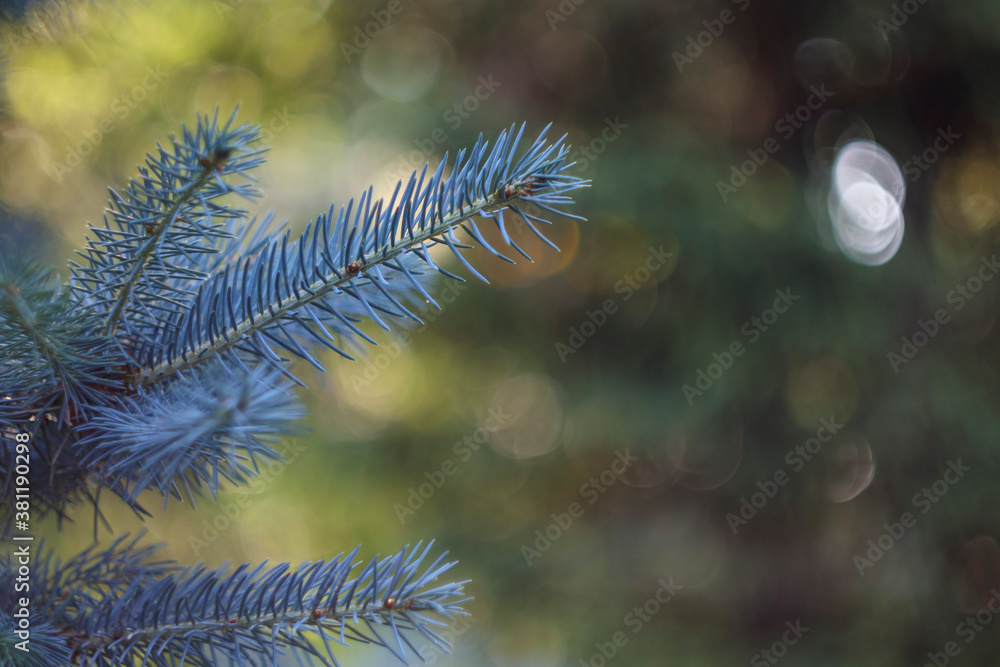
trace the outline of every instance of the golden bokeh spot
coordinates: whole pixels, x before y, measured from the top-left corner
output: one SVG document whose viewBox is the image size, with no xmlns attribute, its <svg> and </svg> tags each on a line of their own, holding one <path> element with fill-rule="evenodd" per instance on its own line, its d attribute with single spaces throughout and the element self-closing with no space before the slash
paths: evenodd
<svg viewBox="0 0 1000 667">
<path fill-rule="evenodd" d="M 241 118 L 256 118 L 260 117 L 263 92 L 260 78 L 252 71 L 242 67 L 222 65 L 217 65 L 205 72 L 194 94 L 194 105 L 196 109 L 212 109 L 217 106 L 223 109 L 231 109 L 239 105 Z"/>
<path fill-rule="evenodd" d="M 541 375 L 522 375 L 511 378 L 498 389 L 489 404 L 502 414 L 508 415 L 490 439 L 490 444 L 496 452 L 510 458 L 528 459 L 550 453 L 560 445 L 564 419 L 562 402 L 551 378 Z"/>
<path fill-rule="evenodd" d="M 751 225 L 764 232 L 774 232 L 785 226 L 788 221 L 796 185 L 795 180 L 788 170 L 776 160 L 772 159 L 762 167 L 756 176 L 749 179 L 745 187 L 741 189 L 737 195 L 730 198 L 730 203 Z"/>
<path fill-rule="evenodd" d="M 997 167 L 996 160 L 984 154 L 980 153 L 967 157 L 959 162 L 943 166 L 943 172 L 934 193 L 934 203 L 943 223 L 960 232 L 977 234 L 995 225 L 1000 217 L 1000 171 Z"/>
<path fill-rule="evenodd" d="M 275 74 L 287 77 L 299 77 L 322 60 L 332 61 L 334 39 L 329 26 L 323 18 L 315 13 L 300 8 L 283 12 L 274 17 L 265 27 L 261 34 L 261 49 L 266 67 Z"/>
<path fill-rule="evenodd" d="M 534 227 L 552 241 L 560 250 L 556 251 L 541 241 L 538 237 L 518 215 L 508 210 L 504 210 L 504 223 L 510 239 L 535 260 L 530 262 L 514 249 L 506 245 L 496 223 L 489 219 L 477 219 L 476 224 L 483 236 L 493 248 L 516 262 L 511 264 L 494 257 L 487 251 L 479 247 L 474 251 L 462 251 L 470 254 L 474 252 L 477 257 L 469 257 L 471 263 L 493 284 L 522 287 L 562 271 L 573 261 L 579 246 L 579 227 L 576 221 L 560 218 L 535 209 L 529 205 L 518 204 L 527 212 L 552 221 L 551 225 L 542 224 L 532 221 Z"/>
<path fill-rule="evenodd" d="M 81 116 L 88 121 L 104 112 L 114 87 L 111 75 L 107 70 L 94 67 L 82 67 L 71 61 L 70 54 L 57 52 L 36 52 L 24 53 L 24 58 L 18 59 L 18 67 L 12 67 L 7 79 L 7 91 L 10 98 L 10 106 L 15 115 L 37 127 L 60 126 L 63 131 L 74 131 L 80 123 Z M 65 121 L 70 118 L 77 120 L 68 127 Z"/>
<path fill-rule="evenodd" d="M 961 164 L 958 175 L 958 193 L 960 209 L 969 227 L 975 231 L 981 231 L 995 224 L 1000 214 L 1000 172 L 993 164 L 978 160 L 973 162 Z"/>
<path fill-rule="evenodd" d="M 211 3 L 194 1 L 172 1 L 131 9 L 124 12 L 110 8 L 103 11 L 100 22 L 109 26 L 105 32 L 115 38 L 99 45 L 100 50 L 111 56 L 130 54 L 129 60 L 146 61 L 166 68 L 194 60 L 205 59 L 226 32 L 221 29 L 224 20 L 213 7 Z"/>
<path fill-rule="evenodd" d="M 647 262 L 652 245 L 657 249 L 663 246 L 664 252 L 672 254 L 666 266 L 660 267 L 642 287 L 653 287 L 667 278 L 674 271 L 678 258 L 679 248 L 674 238 L 660 239 L 653 243 L 635 221 L 612 212 L 603 211 L 589 215 L 576 258 L 566 271 L 566 279 L 581 291 L 597 296 L 613 294 L 617 284 Z"/>
<path fill-rule="evenodd" d="M 833 417 L 838 423 L 844 423 L 854 414 L 859 398 L 859 390 L 856 377 L 849 367 L 840 359 L 830 356 L 812 360 L 796 365 L 789 374 L 786 384 L 786 401 L 790 413 L 795 422 L 804 429 L 811 430 L 818 428 L 821 419 Z"/>
</svg>

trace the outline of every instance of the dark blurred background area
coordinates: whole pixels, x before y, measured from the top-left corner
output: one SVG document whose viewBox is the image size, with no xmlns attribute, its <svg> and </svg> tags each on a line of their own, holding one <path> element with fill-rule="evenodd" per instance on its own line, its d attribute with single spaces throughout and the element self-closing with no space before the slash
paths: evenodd
<svg viewBox="0 0 1000 667">
<path fill-rule="evenodd" d="M 578 174 L 594 181 L 574 209 L 589 221 L 553 220 L 554 252 L 521 228 L 516 238 L 536 260 L 510 267 L 479 251 L 474 262 L 493 285 L 438 283 L 446 307 L 406 336 L 390 336 L 362 362 L 328 359 L 328 376 L 300 369 L 309 386 L 310 434 L 289 443 L 287 463 L 268 469 L 255 484 L 192 508 L 180 503 L 144 523 L 112 501 L 104 509 L 119 533 L 143 528 L 181 562 L 319 559 L 362 544 L 366 555 L 431 537 L 457 557 L 475 600 L 450 658 L 428 649 L 427 662 L 450 665 L 939 665 L 992 665 L 1000 643 L 1000 487 L 998 483 L 1000 159 L 1000 4 L 993 2 L 711 2 L 567 0 L 203 1 L 14 4 L 4 25 L 0 125 L 0 242 L 60 267 L 83 245 L 86 223 L 101 224 L 109 186 L 121 188 L 147 153 L 199 113 L 240 106 L 239 121 L 260 123 L 272 151 L 259 175 L 265 198 L 250 207 L 275 210 L 296 228 L 373 184 L 377 196 L 390 196 L 397 180 L 515 122 L 569 136 Z M 82 507 L 68 526 L 47 525 L 48 540 L 66 554 L 92 541 L 91 510 Z M 387 664 L 389 657 L 356 649 L 343 652 L 345 665 Z"/>
</svg>

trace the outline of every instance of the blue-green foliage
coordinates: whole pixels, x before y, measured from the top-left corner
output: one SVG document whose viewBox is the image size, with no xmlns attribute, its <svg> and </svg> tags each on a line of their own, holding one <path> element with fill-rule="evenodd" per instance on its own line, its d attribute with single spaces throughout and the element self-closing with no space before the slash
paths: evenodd
<svg viewBox="0 0 1000 667">
<path fill-rule="evenodd" d="M 199 566 L 181 570 L 172 562 L 155 560 L 156 547 L 139 547 L 138 538 L 121 537 L 105 550 L 89 549 L 64 563 L 55 560 L 51 551 L 45 550 L 32 575 L 32 607 L 30 653 L 12 647 L 18 640 L 12 632 L 13 620 L 6 612 L 0 621 L 0 664 L 48 667 L 77 664 L 111 667 L 131 664 L 213 666 L 229 660 L 248 665 L 273 664 L 282 655 L 293 650 L 306 663 L 336 664 L 333 650 L 351 642 L 381 646 L 405 662 L 419 653 L 412 641 L 419 635 L 446 651 L 449 647 L 434 629 L 440 624 L 432 616 L 448 618 L 465 615 L 462 582 L 433 586 L 433 582 L 453 566 L 443 555 L 428 563 L 431 545 L 406 548 L 384 560 L 374 559 L 361 566 L 355 550 L 327 561 L 307 562 L 295 568 L 286 565 L 209 569 Z M 9 560 L 0 571 L 0 608 L 13 609 L 15 567 Z"/>
<path fill-rule="evenodd" d="M 92 501 L 97 522 L 100 489 L 109 489 L 143 516 L 140 494 L 147 490 L 192 501 L 206 489 L 213 497 L 224 481 L 240 485 L 256 474 L 261 460 L 280 458 L 272 444 L 294 430 L 303 412 L 293 390 L 292 357 L 298 357 L 323 370 L 317 350 L 330 349 L 350 359 L 374 340 L 363 330 L 367 321 L 387 329 L 418 321 L 416 305 L 433 301 L 427 288 L 439 273 L 460 280 L 433 260 L 432 248 L 445 246 L 475 276 L 482 278 L 461 251 L 476 245 L 507 262 L 506 247 L 527 258 L 506 227 L 512 219 L 551 245 L 540 230 L 544 213 L 556 213 L 585 182 L 567 173 L 568 147 L 540 136 L 522 151 L 523 125 L 502 132 L 492 147 L 484 140 L 399 184 L 388 201 L 375 200 L 371 189 L 345 206 L 331 208 L 295 236 L 268 216 L 255 217 L 235 204 L 259 195 L 248 172 L 263 162 L 256 127 L 234 125 L 235 113 L 226 123 L 206 116 L 154 154 L 122 193 L 114 192 L 104 226 L 94 227 L 67 286 L 48 270 L 17 258 L 0 258 L 0 472 L 4 481 L 1 505 L 11 516 L 15 433 L 31 433 L 30 483 L 35 512 L 65 514 L 69 504 Z M 414 650 L 405 630 L 422 633 L 442 646 L 431 617 L 461 615 L 462 584 L 429 585 L 449 566 L 422 566 L 428 551 L 403 551 L 383 563 L 375 559 L 354 575 L 355 556 L 304 565 L 297 569 L 241 566 L 232 572 L 177 571 L 173 564 L 153 563 L 151 550 L 122 540 L 105 552 L 84 553 L 62 565 L 46 563 L 33 608 L 39 650 L 55 665 L 72 658 L 84 664 L 211 665 L 223 659 L 269 664 L 286 649 L 333 664 L 332 645 L 352 641 L 381 645 L 403 659 Z M 35 664 L 11 647 L 10 627 L 0 623 L 0 656 L 17 665 Z M 479 227 L 495 224 L 503 242 L 491 246 Z M 3 585 L 0 600 L 6 610 L 14 603 Z M 13 577 L 10 563 L 0 577 Z"/>
</svg>

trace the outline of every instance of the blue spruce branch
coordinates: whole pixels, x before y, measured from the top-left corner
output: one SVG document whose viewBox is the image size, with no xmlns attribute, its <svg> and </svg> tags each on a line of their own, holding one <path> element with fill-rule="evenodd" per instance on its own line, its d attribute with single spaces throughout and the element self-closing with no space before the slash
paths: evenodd
<svg viewBox="0 0 1000 667">
<path fill-rule="evenodd" d="M 420 321 L 405 305 L 401 293 L 414 291 L 436 305 L 419 279 L 421 266 L 458 279 L 433 261 L 429 250 L 436 245 L 446 246 L 473 275 L 485 281 L 460 252 L 464 246 L 455 235 L 459 229 L 496 257 L 512 262 L 485 240 L 474 217 L 493 219 L 506 245 L 531 259 L 510 237 L 504 221 L 503 210 L 514 212 L 541 240 L 555 247 L 534 224 L 549 222 L 518 207 L 518 200 L 548 212 L 576 218 L 553 207 L 572 202 L 565 193 L 585 185 L 580 179 L 566 174 L 568 150 L 561 139 L 549 145 L 541 134 L 520 160 L 514 159 L 525 127 L 502 132 L 491 152 L 482 137 L 468 155 L 460 150 L 450 176 L 444 176 L 447 156 L 428 178 L 427 169 L 411 176 L 401 194 L 399 182 L 389 202 L 373 201 L 372 189 L 334 214 L 334 208 L 309 225 L 300 237 L 292 242 L 288 232 L 253 255 L 214 273 L 202 284 L 190 308 L 178 312 L 178 319 L 166 322 L 155 337 L 142 343 L 137 354 L 141 367 L 134 381 L 141 385 L 149 385 L 223 354 L 236 362 L 247 357 L 281 365 L 285 360 L 275 351 L 292 353 L 323 369 L 306 348 L 319 343 L 353 360 L 337 343 L 349 333 L 365 337 L 352 322 L 360 307 L 380 326 L 389 329 L 380 314 Z"/>
<path fill-rule="evenodd" d="M 131 182 L 122 195 L 111 190 L 110 222 L 106 216 L 104 228 L 90 226 L 92 237 L 83 253 L 87 266 L 74 265 L 74 276 L 83 301 L 94 305 L 104 318 L 105 333 L 114 335 L 123 327 L 124 345 L 130 340 L 141 340 L 167 325 L 171 314 L 186 306 L 190 295 L 183 285 L 208 277 L 199 270 L 199 255 L 218 253 L 216 242 L 234 236 L 226 221 L 245 219 L 246 211 L 217 202 L 230 193 L 252 198 L 260 193 L 249 183 L 232 184 L 226 176 L 245 176 L 247 171 L 263 163 L 262 150 L 250 148 L 260 133 L 252 126 L 233 127 L 234 115 L 220 128 L 217 116 L 208 121 L 202 118 L 193 133 L 185 128 L 181 137 L 174 140 L 171 151 L 158 146 L 158 156 L 148 155 L 146 168 L 140 168 L 140 178 Z"/>
<path fill-rule="evenodd" d="M 265 564 L 210 570 L 200 566 L 182 570 L 172 561 L 155 561 L 156 547 L 138 547 L 139 537 L 129 540 L 126 535 L 103 551 L 87 550 L 63 564 L 43 548 L 40 565 L 33 578 L 32 652 L 20 653 L 6 640 L 11 628 L 7 616 L 0 623 L 0 658 L 7 657 L 11 666 L 80 664 L 104 667 L 138 664 L 158 666 L 212 666 L 225 663 L 257 665 L 275 664 L 278 657 L 290 651 L 326 665 L 336 665 L 335 649 L 355 643 L 384 647 L 404 663 L 419 655 L 413 641 L 420 635 L 445 651 L 451 647 L 436 631 L 444 622 L 465 615 L 463 582 L 435 585 L 436 580 L 454 566 L 443 554 L 430 561 L 431 544 L 404 549 L 384 560 L 375 558 L 362 565 L 357 559 L 359 548 L 328 561 L 307 562 L 294 569 L 285 563 L 268 568 Z M 14 568 L 10 563 L 0 573 L 0 605 L 12 607 Z"/>
<path fill-rule="evenodd" d="M 257 470 L 257 461 L 282 458 L 268 443 L 295 430 L 295 425 L 304 415 L 304 410 L 286 381 L 270 368 L 264 367 L 251 371 L 215 364 L 198 372 L 189 373 L 164 387 L 140 388 L 135 395 L 118 398 L 115 405 L 97 409 L 79 446 L 88 450 L 87 466 L 100 466 L 106 482 L 113 488 L 121 489 L 127 502 L 136 503 L 139 493 L 153 487 L 167 499 L 186 497 L 194 504 L 199 490 L 206 486 L 214 496 L 222 478 L 234 484 L 244 483 Z"/>
<path fill-rule="evenodd" d="M 35 513 L 67 517 L 70 504 L 93 503 L 96 534 L 102 488 L 118 496 L 142 517 L 149 514 L 139 502 L 144 491 L 193 502 L 206 491 L 214 497 L 223 484 L 245 484 L 266 460 L 280 458 L 273 444 L 294 431 L 304 412 L 293 390 L 292 357 L 300 358 L 323 370 L 316 351 L 328 348 L 352 360 L 372 338 L 364 331 L 368 322 L 387 329 L 416 322 L 423 302 L 439 307 L 428 290 L 438 274 L 460 280 L 432 256 L 438 246 L 452 253 L 473 276 L 485 280 L 461 252 L 476 246 L 509 263 L 509 250 L 532 260 L 510 235 L 509 216 L 555 248 L 543 233 L 546 213 L 581 219 L 559 209 L 572 202 L 568 193 L 589 184 L 570 174 L 565 138 L 547 142 L 545 130 L 522 151 L 525 125 L 505 129 L 492 146 L 481 137 L 474 147 L 400 182 L 388 201 L 375 199 L 371 187 L 358 199 L 320 216 L 295 237 L 270 214 L 254 217 L 231 201 L 259 196 L 250 171 L 264 161 L 256 127 L 235 124 L 235 113 L 225 122 L 206 116 L 156 152 L 122 192 L 113 192 L 103 227 L 93 227 L 67 286 L 50 271 L 16 258 L 0 258 L 0 474 L 9 531 L 15 463 L 14 434 L 31 434 L 29 481 Z M 438 560 L 423 569 L 428 550 L 404 550 L 384 562 L 373 560 L 354 575 L 356 553 L 291 569 L 242 566 L 233 571 L 179 570 L 177 564 L 152 561 L 152 549 L 121 539 L 104 552 L 89 550 L 62 565 L 45 560 L 33 615 L 37 652 L 29 658 L 15 649 L 9 618 L 0 624 L 0 658 L 15 664 L 92 664 L 213 665 L 226 658 L 237 664 L 273 664 L 284 651 L 336 665 L 331 645 L 360 642 L 382 646 L 403 660 L 414 651 L 410 638 L 418 633 L 444 647 L 434 625 L 463 613 L 462 584 L 429 585 L 450 567 Z M 14 605 L 6 585 L 0 587 L 0 612 Z M 480 227 L 494 225 L 502 242 L 489 243 Z M 10 561 L 0 569 L 0 584 L 9 583 L 15 569 Z"/>
<path fill-rule="evenodd" d="M 0 424 L 54 413 L 61 422 L 107 400 L 106 392 L 118 390 L 122 385 L 113 368 L 122 362 L 108 339 L 97 333 L 100 323 L 96 314 L 79 306 L 59 283 L 58 276 L 49 269 L 27 263 L 16 257 L 0 257 L 0 389 Z"/>
</svg>

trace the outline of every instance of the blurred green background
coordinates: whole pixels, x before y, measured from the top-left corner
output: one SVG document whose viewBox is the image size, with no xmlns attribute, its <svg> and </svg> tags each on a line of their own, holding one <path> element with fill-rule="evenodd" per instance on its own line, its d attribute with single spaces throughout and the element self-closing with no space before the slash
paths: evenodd
<svg viewBox="0 0 1000 667">
<path fill-rule="evenodd" d="M 984 608 L 1000 587 L 998 296 L 992 265 L 1000 229 L 1000 5 L 982 0 L 953 3 L 620 0 L 408 0 L 374 2 L 171 0 L 76 5 L 6 26 L 0 123 L 0 196 L 7 218 L 0 241 L 61 266 L 84 242 L 86 222 L 100 224 L 109 186 L 122 187 L 147 152 L 201 112 L 240 105 L 239 121 L 261 123 L 273 151 L 259 174 L 267 208 L 298 227 L 369 186 L 388 196 L 397 179 L 516 121 L 570 135 L 579 174 L 594 181 L 575 207 L 589 222 L 555 221 L 558 254 L 521 234 L 536 263 L 508 267 L 480 252 L 477 265 L 493 284 L 466 283 L 418 330 L 353 365 L 330 357 L 326 377 L 300 364 L 312 432 L 289 443 L 287 464 L 272 467 L 250 487 L 192 507 L 176 503 L 144 524 L 113 500 L 103 508 L 118 533 L 142 529 L 182 564 L 320 559 L 362 543 L 364 557 L 431 537 L 460 560 L 458 578 L 470 578 L 472 623 L 458 630 L 454 655 L 424 654 L 430 664 L 516 666 L 595 665 L 899 665 L 994 665 L 1000 626 Z M 874 259 L 851 251 L 871 229 L 842 230 L 852 199 L 838 190 L 836 164 L 851 138 L 882 145 L 906 198 L 891 224 L 903 240 Z M 81 507 L 70 525 L 45 524 L 47 537 L 65 556 L 92 541 L 92 513 Z M 354 647 L 339 654 L 343 665 L 390 665 L 389 654 Z M 861 183 L 874 179 L 873 144 L 860 143 L 863 161 Z M 607 472 L 625 451 L 636 458 L 622 474 Z"/>
</svg>

